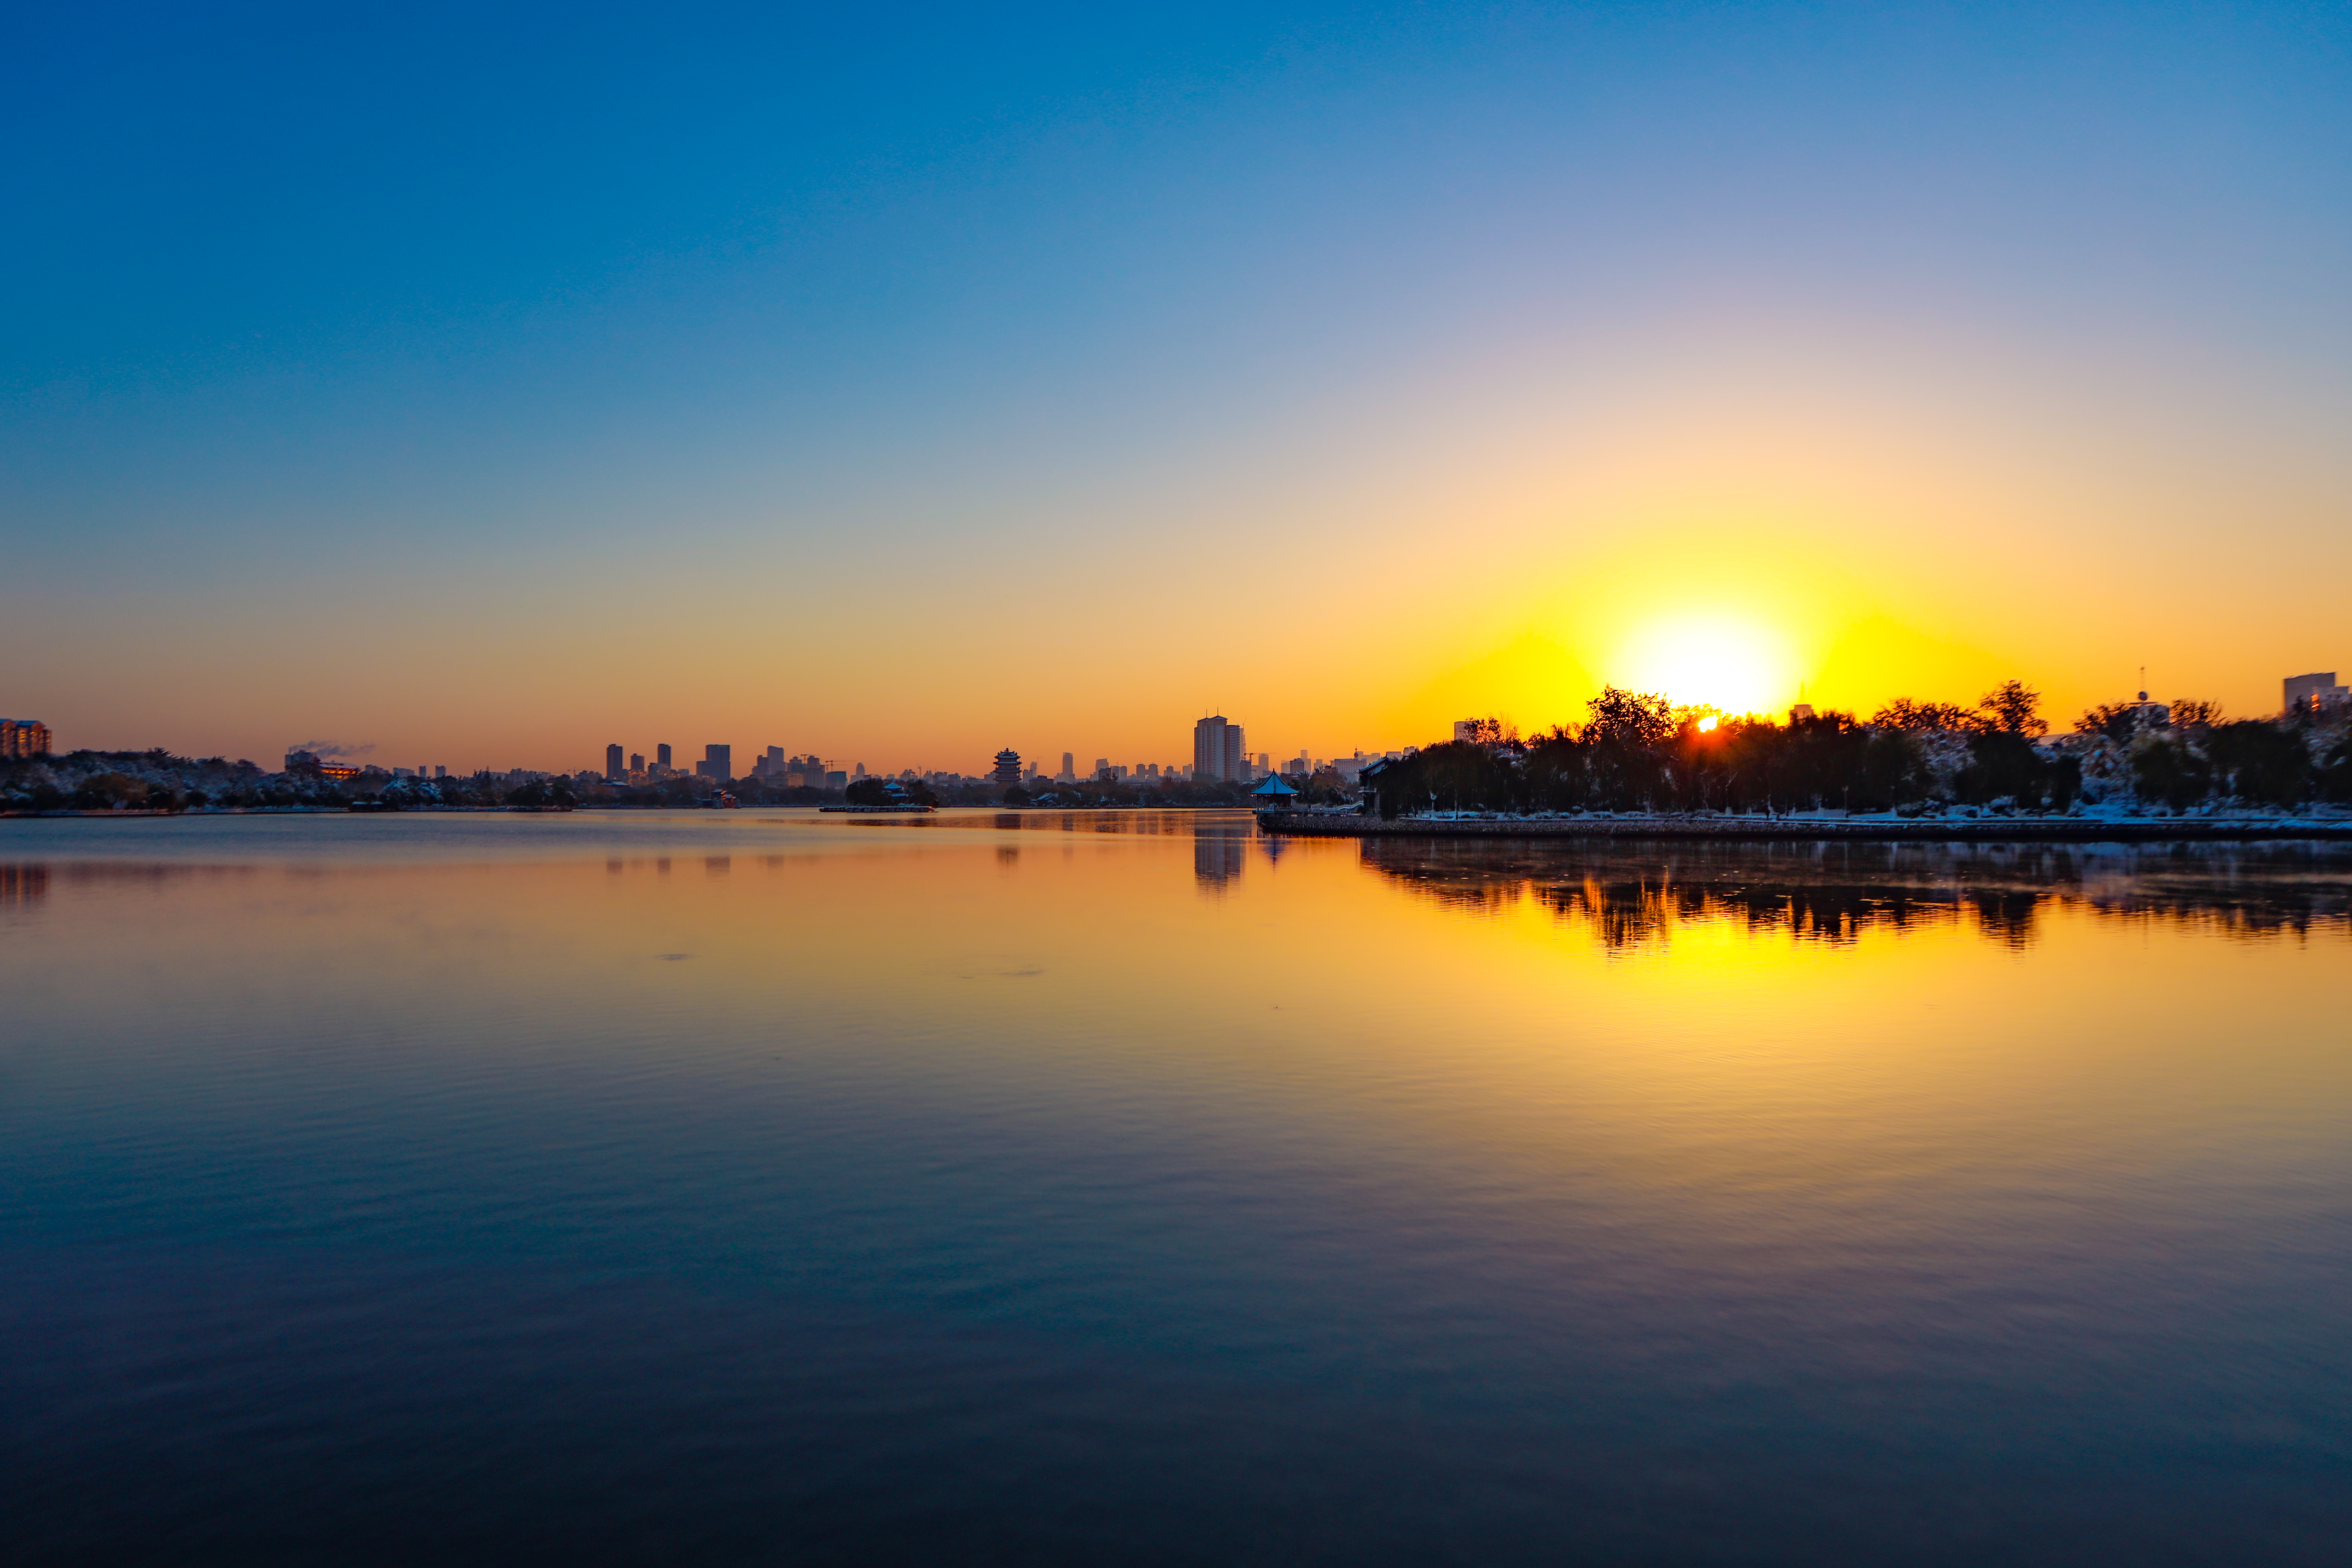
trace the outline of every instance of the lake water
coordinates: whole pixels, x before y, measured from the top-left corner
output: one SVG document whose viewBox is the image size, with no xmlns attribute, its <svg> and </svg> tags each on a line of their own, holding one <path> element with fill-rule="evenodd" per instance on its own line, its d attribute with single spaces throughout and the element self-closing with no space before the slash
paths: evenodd
<svg viewBox="0 0 2352 1568">
<path fill-rule="evenodd" d="M 2304 846 L 2100 850 L 1264 841 L 1245 816 L 945 813 L 917 824 L 754 810 L 735 813 L 0 821 L 0 1555 L 27 1562 L 819 1561 L 1282 1563 L 2341 1563 L 2352 1505 L 2352 854 Z"/>
</svg>

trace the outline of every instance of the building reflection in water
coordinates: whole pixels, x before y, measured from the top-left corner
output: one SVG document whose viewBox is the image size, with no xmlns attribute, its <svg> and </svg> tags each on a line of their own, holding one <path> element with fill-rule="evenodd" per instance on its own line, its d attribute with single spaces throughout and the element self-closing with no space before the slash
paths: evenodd
<svg viewBox="0 0 2352 1568">
<path fill-rule="evenodd" d="M 1193 851 L 1195 881 L 1202 891 L 1220 895 L 1242 876 L 1255 827 L 1251 820 L 1202 819 L 1193 824 Z"/>
<path fill-rule="evenodd" d="M 1849 943 L 1865 931 L 1965 921 L 1988 938 L 2021 950 L 2034 942 L 2039 917 L 2054 905 L 2080 906 L 2104 917 L 2203 924 L 2243 937 L 2352 930 L 2352 847 L 2314 845 L 2045 846 L 1947 845 L 1731 845 L 1701 842 L 1477 843 L 1376 837 L 1360 843 L 1363 866 L 1384 879 L 1465 914 L 1498 913 L 1528 899 L 1589 928 L 1612 950 L 1665 942 L 1681 923 L 1733 918 L 1756 933 L 1782 929 L 1799 940 Z"/>
<path fill-rule="evenodd" d="M 260 868 L 252 866 L 122 861 L 68 861 L 53 864 L 35 861 L 0 865 L 0 908 L 39 903 L 54 891 L 62 892 L 76 889 L 165 888 L 182 883 L 249 879 L 262 873 Z M 291 866 L 283 868 L 288 875 L 320 875 L 317 868 Z"/>
<path fill-rule="evenodd" d="M 0 906 L 32 904 L 45 897 L 48 889 L 49 869 L 43 864 L 16 865 L 0 864 Z"/>
</svg>

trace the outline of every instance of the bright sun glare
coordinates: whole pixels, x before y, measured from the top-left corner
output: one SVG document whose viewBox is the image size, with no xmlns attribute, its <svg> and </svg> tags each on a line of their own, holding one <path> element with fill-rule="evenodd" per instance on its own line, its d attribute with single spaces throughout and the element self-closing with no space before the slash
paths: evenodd
<svg viewBox="0 0 2352 1568">
<path fill-rule="evenodd" d="M 1691 614 L 1648 625 L 1633 637 L 1617 662 L 1624 673 L 1617 682 L 1644 692 L 1662 692 L 1679 704 L 1711 706 L 1733 714 L 1765 710 L 1785 698 L 1794 682 L 1793 662 L 1785 638 L 1738 616 Z"/>
</svg>

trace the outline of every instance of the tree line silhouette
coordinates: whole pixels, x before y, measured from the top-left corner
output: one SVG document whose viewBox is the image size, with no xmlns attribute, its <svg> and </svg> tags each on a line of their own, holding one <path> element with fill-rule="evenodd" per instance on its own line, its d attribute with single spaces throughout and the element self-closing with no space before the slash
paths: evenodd
<svg viewBox="0 0 2352 1568">
<path fill-rule="evenodd" d="M 2063 742 L 2051 742 L 2035 689 L 2011 679 L 1986 693 L 1973 708 L 1898 698 L 1864 720 L 1846 711 L 1796 712 L 1785 722 L 1759 715 L 1729 715 L 1611 686 L 1589 701 L 1589 719 L 1523 740 L 1496 720 L 1481 721 L 1473 738 L 1433 745 L 1365 771 L 1363 808 L 1384 816 L 1454 810 L 1527 812 L 1621 811 L 1773 813 L 1827 809 L 1916 813 L 1951 803 L 2002 810 L 2065 811 L 2086 795 L 2181 809 L 2209 801 L 2290 808 L 2315 799 L 2352 802 L 2352 762 L 2341 718 L 2309 713 L 2228 722 L 2212 702 L 2108 704 L 2085 711 Z"/>
</svg>

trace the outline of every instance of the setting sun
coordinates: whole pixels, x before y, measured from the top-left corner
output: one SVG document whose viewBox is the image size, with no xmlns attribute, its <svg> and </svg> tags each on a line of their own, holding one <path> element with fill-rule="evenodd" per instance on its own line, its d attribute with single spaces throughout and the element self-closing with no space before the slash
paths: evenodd
<svg viewBox="0 0 2352 1568">
<path fill-rule="evenodd" d="M 1652 623 L 1638 632 L 1617 659 L 1616 683 L 1647 692 L 1661 692 L 1681 704 L 1710 706 L 1730 713 L 1759 711 L 1778 704 L 1795 684 L 1793 660 L 1787 640 L 1777 633 L 1734 615 L 1695 613 Z"/>
</svg>

